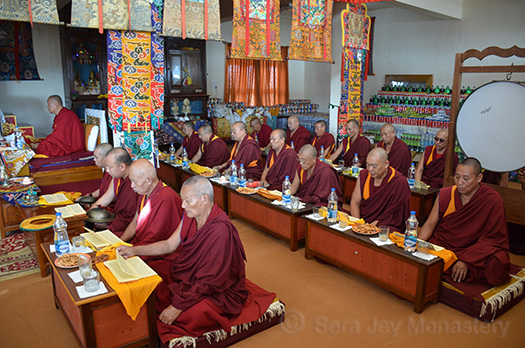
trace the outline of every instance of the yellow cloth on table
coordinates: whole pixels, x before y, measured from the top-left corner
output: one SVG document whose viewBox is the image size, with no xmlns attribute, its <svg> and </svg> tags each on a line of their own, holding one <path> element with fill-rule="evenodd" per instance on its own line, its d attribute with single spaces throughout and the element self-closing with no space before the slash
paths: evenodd
<svg viewBox="0 0 525 348">
<path fill-rule="evenodd" d="M 435 245 L 431 243 L 430 244 L 434 247 L 441 250 L 429 250 L 429 254 L 431 254 L 440 257 L 444 262 L 444 272 L 453 265 L 457 259 L 457 257 L 454 252 Z M 394 232 L 389 234 L 389 239 L 393 242 L 399 247 L 404 248 L 404 235 L 397 232 Z"/>
<path fill-rule="evenodd" d="M 75 202 L 77 198 L 78 198 L 83 194 L 80 192 L 72 192 L 61 191 L 54 193 L 57 194 L 61 193 L 65 195 L 68 200 L 60 202 L 53 203 L 49 203 L 41 196 L 39 200 L 38 204 L 46 206 L 56 205 L 60 205 L 71 204 Z"/>
<path fill-rule="evenodd" d="M 210 172 L 213 170 L 205 166 L 201 166 L 197 164 L 193 163 L 189 165 L 191 170 L 192 171 L 198 174 L 201 174 L 208 171 Z"/>
<path fill-rule="evenodd" d="M 360 218 L 361 219 L 357 219 L 341 211 L 338 211 L 338 221 L 345 219 L 347 223 L 347 225 L 353 226 L 365 223 L 364 219 Z M 327 207 L 321 207 L 319 211 L 320 215 L 324 217 L 327 217 Z"/>
<path fill-rule="evenodd" d="M 50 158 L 46 155 L 42 154 L 36 154 L 32 157 L 35 158 Z"/>
<path fill-rule="evenodd" d="M 136 320 L 141 308 L 160 282 L 162 282 L 162 278 L 157 275 L 144 278 L 131 282 L 123 283 L 119 283 L 116 279 L 113 274 L 103 263 L 98 263 L 97 267 L 103 277 L 109 285 L 113 288 L 132 320 Z M 111 260 L 116 258 L 115 252 L 117 247 L 121 245 L 126 245 L 130 246 L 130 244 L 124 242 L 122 243 L 116 243 L 97 252 L 97 256 L 104 253 L 109 255 Z"/>
</svg>

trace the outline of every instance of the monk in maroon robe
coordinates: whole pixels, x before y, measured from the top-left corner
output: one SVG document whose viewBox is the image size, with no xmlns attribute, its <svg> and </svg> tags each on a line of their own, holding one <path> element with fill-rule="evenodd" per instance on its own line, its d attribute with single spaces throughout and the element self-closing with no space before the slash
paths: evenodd
<svg viewBox="0 0 525 348">
<path fill-rule="evenodd" d="M 448 129 L 440 129 L 435 136 L 435 145 L 426 147 L 423 157 L 418 164 L 416 171 L 415 178 L 416 180 L 421 181 L 433 188 L 441 188 L 443 185 L 446 151 L 448 144 Z M 456 167 L 459 162 L 458 156 L 454 152 L 453 172 L 455 172 Z"/>
<path fill-rule="evenodd" d="M 286 144 L 289 145 L 297 152 L 305 145 L 310 143 L 311 134 L 304 126 L 300 126 L 298 116 L 293 115 L 288 118 L 288 129 L 286 132 Z"/>
<path fill-rule="evenodd" d="M 271 127 L 265 124 L 261 124 L 261 122 L 257 117 L 250 119 L 250 125 L 253 129 L 253 132 L 249 135 L 252 139 L 256 140 L 261 148 L 266 148 L 270 141 L 270 135 L 273 131 Z"/>
<path fill-rule="evenodd" d="M 394 127 L 390 124 L 385 124 L 381 129 L 381 136 L 383 140 L 378 142 L 376 146 L 378 148 L 382 148 L 386 150 L 388 154 L 388 160 L 391 166 L 399 172 L 406 177 L 408 175 L 408 171 L 411 165 L 411 160 L 412 158 L 411 153 L 407 145 L 402 140 L 398 139 L 395 135 L 395 131 Z"/>
<path fill-rule="evenodd" d="M 213 133 L 212 127 L 208 124 L 204 124 L 198 131 L 202 143 L 196 155 L 192 158 L 192 162 L 207 167 L 212 168 L 228 161 L 230 155 L 226 143 L 222 139 L 215 135 Z"/>
<path fill-rule="evenodd" d="M 307 144 L 300 149 L 299 154 L 299 163 L 296 168 L 296 172 L 292 183 L 291 194 L 297 196 L 304 202 L 318 205 L 327 206 L 328 202 L 328 198 L 332 188 L 335 188 L 335 192 L 338 198 L 338 205 L 341 209 L 343 205 L 341 184 L 336 171 L 329 165 L 318 160 L 317 156 L 317 152 L 312 145 Z"/>
<path fill-rule="evenodd" d="M 131 158 L 126 150 L 122 148 L 115 148 L 108 153 L 106 160 L 106 164 L 108 172 L 112 177 L 113 190 L 109 190 L 92 205 L 94 207 L 108 207 L 115 199 L 115 205 L 113 211 L 115 214 L 115 219 L 108 224 L 98 223 L 94 225 L 101 230 L 107 228 L 118 236 L 122 235 L 135 216 L 138 196 L 133 190 L 131 186 L 131 182 L 129 178 L 129 169 L 132 162 Z"/>
<path fill-rule="evenodd" d="M 260 179 L 263 170 L 260 147 L 255 141 L 248 136 L 246 125 L 242 122 L 235 122 L 232 126 L 231 134 L 232 140 L 236 141 L 231 151 L 230 159 L 216 168 L 229 174 L 229 170 L 232 160 L 235 160 L 238 170 L 241 164 L 243 164 L 246 171 L 246 178 L 256 181 Z"/>
<path fill-rule="evenodd" d="M 361 170 L 352 195 L 350 207 L 350 212 L 353 217 L 362 218 L 368 223 L 372 223 L 378 225 L 385 225 L 390 227 L 391 231 L 405 231 L 405 221 L 409 215 L 409 202 L 411 192 L 406 177 L 401 174 L 389 165 L 388 157 L 385 150 L 378 148 L 371 150 L 367 157 L 367 169 Z"/>
<path fill-rule="evenodd" d="M 248 292 L 245 286 L 245 253 L 237 231 L 226 214 L 213 202 L 213 187 L 205 177 L 195 176 L 184 182 L 181 191 L 181 197 L 185 211 L 180 225 L 169 239 L 152 244 L 132 247 L 119 247 L 118 251 L 125 257 L 136 255 L 158 255 L 169 254 L 174 251 L 180 249 L 178 256 L 172 261 L 169 280 L 161 283 L 161 287 L 156 291 L 157 308 L 161 309 L 158 324 L 158 334 L 164 343 L 175 337 L 187 335 L 196 337 L 210 330 L 221 328 L 228 332 L 230 331 L 230 319 L 240 313 L 248 297 Z M 253 312 L 255 320 L 259 314 Z"/>
<path fill-rule="evenodd" d="M 185 135 L 181 147 L 176 151 L 175 155 L 181 157 L 183 149 L 187 149 L 186 150 L 188 156 L 188 159 L 192 159 L 196 154 L 200 148 L 201 142 L 199 135 L 194 129 L 194 123 L 191 121 L 185 121 L 182 127 L 183 132 Z"/>
<path fill-rule="evenodd" d="M 346 123 L 345 127 L 347 135 L 340 144 L 329 159 L 333 162 L 342 154 L 343 159 L 346 167 L 352 167 L 356 152 L 358 156 L 358 167 L 366 168 L 366 158 L 370 149 L 370 141 L 365 137 L 359 135 L 359 127 L 356 120 L 350 120 Z"/>
<path fill-rule="evenodd" d="M 315 127 L 315 135 L 312 140 L 312 144 L 316 149 L 318 154 L 321 154 L 321 147 L 323 150 L 323 154 L 324 158 L 329 158 L 332 154 L 335 146 L 335 142 L 334 137 L 330 133 L 326 131 L 326 126 L 327 128 L 326 122 L 321 120 L 321 121 L 316 122 Z"/>
<path fill-rule="evenodd" d="M 297 165 L 297 153 L 288 146 L 285 142 L 286 136 L 284 130 L 280 129 L 276 129 L 271 133 L 270 140 L 270 145 L 271 149 L 268 154 L 265 169 L 262 174 L 261 181 L 262 186 L 266 187 L 270 190 L 281 190 L 286 176 L 293 180 Z"/>
<path fill-rule="evenodd" d="M 508 253 L 509 246 L 506 220 L 503 202 L 499 194 L 493 189 L 481 183 L 482 175 L 480 162 L 474 158 L 467 158 L 457 166 L 455 174 L 455 185 L 441 189 L 430 214 L 420 233 L 420 238 L 453 251 L 459 259 L 444 273 L 451 277 L 454 282 L 477 282 L 495 286 L 503 284 L 509 279 L 510 260 Z"/>
<path fill-rule="evenodd" d="M 76 114 L 70 110 L 62 106 L 62 101 L 61 97 L 57 95 L 53 95 L 48 98 L 47 103 L 48 112 L 55 114 L 52 133 L 39 143 L 35 153 L 50 157 L 64 156 L 76 152 L 85 151 L 85 138 L 83 126 Z"/>
<path fill-rule="evenodd" d="M 128 226 L 120 239 L 126 241 L 132 241 L 132 245 L 145 245 L 169 238 L 177 228 L 181 220 L 182 214 L 182 203 L 180 198 L 176 192 L 158 179 L 154 166 L 147 159 L 137 159 L 130 167 L 129 177 L 131 181 L 133 190 L 138 194 L 137 211 L 133 220 Z M 147 256 L 142 257 L 148 261 L 155 257 Z"/>
</svg>

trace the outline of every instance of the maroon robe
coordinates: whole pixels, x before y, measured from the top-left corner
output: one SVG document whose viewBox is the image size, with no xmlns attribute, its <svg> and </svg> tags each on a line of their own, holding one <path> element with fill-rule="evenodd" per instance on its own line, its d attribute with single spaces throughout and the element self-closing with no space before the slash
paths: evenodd
<svg viewBox="0 0 525 348">
<path fill-rule="evenodd" d="M 495 172 L 488 170 L 483 170 L 483 173 L 482 182 L 495 185 L 499 185 L 501 177 L 501 173 L 499 172 Z M 455 171 L 452 172 L 455 173 Z"/>
<path fill-rule="evenodd" d="M 52 133 L 39 143 L 37 149 L 34 151 L 38 154 L 42 154 L 51 157 L 64 156 L 76 152 L 85 151 L 85 138 L 83 126 L 76 114 L 72 111 L 64 107 L 63 107 L 55 117 L 54 120 Z"/>
<path fill-rule="evenodd" d="M 389 167 L 385 176 L 382 181 L 380 186 L 374 186 L 374 178 L 370 177 L 367 169 L 361 170 L 359 176 L 361 193 L 360 214 L 367 224 L 378 220 L 378 226 L 383 225 L 389 226 L 392 231 L 396 231 L 405 232 L 405 222 L 409 215 L 409 203 L 411 192 L 406 177 L 402 175 L 396 170 L 391 167 Z"/>
<path fill-rule="evenodd" d="M 148 196 L 139 195 L 137 205 L 137 212 L 138 216 L 135 236 L 132 242 L 133 245 L 144 245 L 151 244 L 155 242 L 168 239 L 177 228 L 181 220 L 183 212 L 181 199 L 175 191 L 160 181 Z M 148 261 L 153 259 L 164 258 L 163 256 L 142 256 L 143 259 Z M 169 255 L 165 257 L 170 259 Z"/>
<path fill-rule="evenodd" d="M 301 148 L 305 145 L 310 143 L 310 139 L 311 135 L 309 131 L 303 126 L 299 126 L 298 128 L 292 136 L 290 130 L 286 130 L 286 144 L 290 145 L 291 147 L 291 142 L 293 142 L 295 151 L 298 153 Z"/>
<path fill-rule="evenodd" d="M 261 148 L 263 148 L 267 147 L 270 141 L 270 136 L 273 130 L 271 127 L 265 124 L 261 124 L 261 128 L 259 132 L 255 132 L 255 130 L 251 133 L 250 137 L 255 140 L 255 135 L 257 135 L 257 139 L 259 144 Z"/>
<path fill-rule="evenodd" d="M 131 187 L 131 181 L 128 176 L 125 178 L 113 178 L 113 187 L 115 198 L 115 206 L 113 211 L 116 216 L 114 220 L 109 223 L 109 230 L 120 237 L 123 233 L 129 224 L 134 218 L 137 208 L 137 200 L 138 196 Z"/>
<path fill-rule="evenodd" d="M 341 184 L 337 173 L 333 167 L 316 159 L 316 163 L 312 175 L 307 180 L 307 172 L 298 164 L 296 170 L 300 180 L 300 184 L 296 196 L 300 198 L 304 202 L 318 205 L 327 206 L 328 202 L 328 197 L 331 192 L 331 188 L 335 188 L 335 192 L 338 198 L 338 207 L 342 208 L 343 204 Z"/>
<path fill-rule="evenodd" d="M 228 161 L 230 154 L 227 147 L 226 143 L 220 138 L 216 135 L 212 134 L 208 143 L 202 142 L 200 149 L 201 151 L 201 158 L 198 162 L 199 165 L 205 166 L 211 168 L 215 167 Z"/>
<path fill-rule="evenodd" d="M 199 137 L 199 134 L 195 131 L 193 131 L 193 134 L 189 138 L 185 136 L 182 143 L 182 147 L 185 148 L 189 159 L 191 160 L 197 153 L 202 142 L 201 141 Z"/>
<path fill-rule="evenodd" d="M 408 174 L 408 171 L 411 165 L 412 156 L 410 151 L 407 145 L 401 140 L 395 137 L 392 146 L 388 155 L 389 165 L 401 173 L 405 178 Z M 386 150 L 386 146 L 383 141 L 379 141 L 375 147 L 380 147 Z"/>
<path fill-rule="evenodd" d="M 99 197 L 103 196 L 109 187 L 113 178 L 111 176 L 107 171 L 104 171 L 101 181 L 99 189 Z"/>
<path fill-rule="evenodd" d="M 357 135 L 356 139 L 352 142 L 349 137 L 343 138 L 343 147 L 342 152 L 346 167 L 351 167 L 353 163 L 353 159 L 356 152 L 357 154 L 362 168 L 366 168 L 366 159 L 368 154 L 370 150 L 371 144 L 368 138 L 364 137 L 360 135 Z"/>
<path fill-rule="evenodd" d="M 253 139 L 246 135 L 239 146 L 239 142 L 235 143 L 231 151 L 231 156 L 226 167 L 223 169 L 227 169 L 231 166 L 231 161 L 234 159 L 238 170 L 240 168 L 240 164 L 244 164 L 246 171 L 246 179 L 252 179 L 255 181 L 260 179 L 263 169 L 261 157 L 261 153 L 259 145 Z"/>
<path fill-rule="evenodd" d="M 441 156 L 437 155 L 434 144 L 434 146 L 427 146 L 424 153 L 423 160 L 422 158 L 424 167 L 422 177 L 422 182 L 434 188 L 441 188 L 443 185 L 446 153 L 446 149 Z M 454 152 L 454 161 L 453 166 L 452 173 L 455 173 L 456 168 L 459 162 L 458 156 Z"/>
<path fill-rule="evenodd" d="M 333 152 L 334 146 L 335 146 L 335 142 L 334 138 L 331 133 L 327 132 L 325 132 L 320 138 L 315 135 L 314 136 L 312 141 L 312 145 L 316 148 L 318 155 L 320 155 L 321 146 L 323 146 L 324 150 L 324 157 L 326 158 L 330 157 Z"/>
<path fill-rule="evenodd" d="M 166 292 L 161 288 L 156 294 L 159 309 L 163 309 L 171 305 L 176 308 L 183 311 L 171 326 L 157 321 L 158 333 L 162 341 L 166 342 L 170 339 L 185 335 L 198 336 L 212 329 L 222 328 L 226 331 L 230 332 L 230 325 L 229 318 L 240 313 L 248 297 L 248 292 L 245 286 L 245 262 L 246 258 L 243 246 L 236 229 L 226 214 L 215 204 L 212 209 L 204 225 L 199 230 L 195 219 L 189 217 L 184 213 L 181 223 L 181 242 L 179 247 L 180 251 L 176 259 L 171 262 L 171 278 L 167 283 L 170 296 L 163 296 Z"/>
<path fill-rule="evenodd" d="M 439 222 L 428 242 L 441 246 L 454 252 L 459 260 L 465 263 L 469 267 L 465 282 L 480 282 L 495 286 L 505 283 L 508 279 L 508 274 L 510 263 L 508 252 L 509 247 L 506 218 L 503 202 L 498 192 L 483 183 L 478 189 L 467 204 L 463 205 L 456 185 L 441 189 L 439 195 Z"/>
<path fill-rule="evenodd" d="M 285 176 L 289 176 L 290 181 L 293 181 L 294 175 L 296 170 L 297 158 L 297 153 L 285 144 L 277 156 L 274 148 L 269 151 L 266 164 L 269 169 L 267 173 L 266 180 L 269 185 L 268 190 L 282 190 L 282 184 L 285 180 Z"/>
</svg>

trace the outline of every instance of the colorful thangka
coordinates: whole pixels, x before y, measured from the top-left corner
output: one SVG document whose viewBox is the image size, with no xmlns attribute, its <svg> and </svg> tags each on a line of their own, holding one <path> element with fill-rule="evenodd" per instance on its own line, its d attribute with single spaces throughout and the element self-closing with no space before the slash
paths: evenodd
<svg viewBox="0 0 525 348">
<path fill-rule="evenodd" d="M 231 58 L 246 59 L 276 60 L 281 61 L 280 31 L 280 18 L 279 16 L 280 4 L 279 0 L 234 0 L 233 28 Z"/>
<path fill-rule="evenodd" d="M 323 62 L 332 62 L 331 51 L 332 9 L 333 0 L 293 0 L 293 10 L 291 36 L 289 54 L 289 59 L 310 61 Z"/>
<path fill-rule="evenodd" d="M 344 135 L 346 122 L 351 119 L 360 120 L 362 116 L 362 106 L 364 73 L 366 61 L 366 54 L 369 47 L 370 33 L 370 18 L 367 14 L 367 9 L 365 4 L 347 4 L 347 9 L 341 12 L 342 34 L 342 42 L 343 46 L 341 80 L 342 84 L 341 91 L 341 99 L 338 116 L 338 136 Z"/>
<path fill-rule="evenodd" d="M 0 23 L 0 32 L 7 34 L 0 41 L 0 81 L 7 81 L 11 80 L 15 81 L 26 80 L 40 80 L 33 49 L 32 36 L 32 30 L 29 23 L 2 20 Z"/>
<path fill-rule="evenodd" d="M 133 161 L 138 159 L 145 158 L 143 159 L 153 160 L 153 131 L 138 131 L 136 132 L 124 132 L 124 141 L 123 146 L 128 152 Z"/>
<path fill-rule="evenodd" d="M 220 25 L 220 9 L 219 0 L 165 0 L 164 12 L 163 35 L 165 36 L 207 40 L 221 40 Z"/>
</svg>

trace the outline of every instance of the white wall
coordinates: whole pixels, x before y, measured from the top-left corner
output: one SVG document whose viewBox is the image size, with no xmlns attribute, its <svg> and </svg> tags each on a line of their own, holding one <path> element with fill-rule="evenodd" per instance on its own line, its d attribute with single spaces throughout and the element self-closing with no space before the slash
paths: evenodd
<svg viewBox="0 0 525 348">
<path fill-rule="evenodd" d="M 11 113 L 16 115 L 19 123 L 25 123 L 33 125 L 36 133 L 46 135 L 51 133 L 51 127 L 54 116 L 47 111 L 46 102 L 48 96 L 54 94 L 59 94 L 64 100 L 64 91 L 59 31 L 58 26 L 38 24 L 35 23 L 33 29 L 33 44 L 35 56 L 40 77 L 44 81 L 0 81 L 0 107 L 4 113 Z"/>
</svg>

